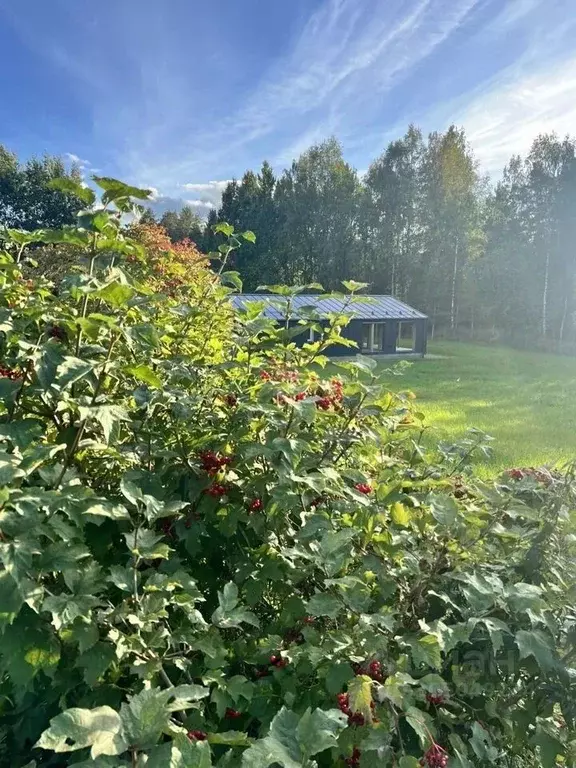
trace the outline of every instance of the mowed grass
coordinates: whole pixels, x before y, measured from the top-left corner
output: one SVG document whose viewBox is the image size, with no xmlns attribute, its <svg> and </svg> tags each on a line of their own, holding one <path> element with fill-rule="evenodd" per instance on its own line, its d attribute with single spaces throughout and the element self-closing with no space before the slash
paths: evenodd
<svg viewBox="0 0 576 768">
<path fill-rule="evenodd" d="M 576 359 L 549 354 L 523 352 L 504 347 L 445 342 L 432 344 L 429 349 L 431 357 L 413 362 L 400 377 L 386 373 L 391 363 L 380 361 L 385 383 L 393 390 L 412 390 L 417 396 L 418 409 L 424 413 L 432 433 L 429 439 L 454 440 L 463 437 L 468 427 L 476 427 L 494 437 L 492 459 L 479 461 L 479 472 L 485 476 L 496 474 L 500 470 L 514 466 L 558 465 L 576 458 Z"/>
</svg>

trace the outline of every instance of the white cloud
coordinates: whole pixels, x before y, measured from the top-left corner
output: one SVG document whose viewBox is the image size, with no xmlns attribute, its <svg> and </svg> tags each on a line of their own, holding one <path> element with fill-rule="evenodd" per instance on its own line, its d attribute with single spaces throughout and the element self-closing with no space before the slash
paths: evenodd
<svg viewBox="0 0 576 768">
<path fill-rule="evenodd" d="M 533 140 L 540 133 L 554 132 L 563 135 L 576 131 L 576 56 L 570 60 L 553 64 L 547 68 L 529 75 L 509 76 L 498 79 L 492 86 L 481 93 L 456 117 L 456 121 L 466 127 L 468 137 L 483 168 L 491 173 L 499 173 L 513 154 L 522 154 L 528 151 Z"/>
</svg>

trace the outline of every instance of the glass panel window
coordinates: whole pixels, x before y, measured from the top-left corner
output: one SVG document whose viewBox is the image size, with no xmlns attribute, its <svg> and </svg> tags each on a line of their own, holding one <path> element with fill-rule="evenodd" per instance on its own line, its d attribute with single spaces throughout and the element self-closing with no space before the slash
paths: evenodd
<svg viewBox="0 0 576 768">
<path fill-rule="evenodd" d="M 377 323 L 372 327 L 374 327 L 373 336 L 373 342 L 372 351 L 382 351 L 384 344 L 384 327 L 385 327 L 383 323 Z"/>
<path fill-rule="evenodd" d="M 362 350 L 367 350 L 368 352 L 371 348 L 371 330 L 372 324 L 364 323 L 362 326 L 362 339 L 361 346 Z"/>
</svg>

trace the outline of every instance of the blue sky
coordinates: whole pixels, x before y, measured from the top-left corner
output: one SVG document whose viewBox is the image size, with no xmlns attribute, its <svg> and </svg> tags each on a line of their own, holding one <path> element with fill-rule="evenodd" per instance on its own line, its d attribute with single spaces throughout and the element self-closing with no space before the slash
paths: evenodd
<svg viewBox="0 0 576 768">
<path fill-rule="evenodd" d="M 495 175 L 512 153 L 525 151 L 539 131 L 576 132 L 576 0 L 210 0 L 98 0 L 0 0 L 0 55 L 4 75 L 0 114 L 0 141 L 22 156 L 47 152 L 78 158 L 87 174 L 95 171 L 156 189 L 159 205 L 186 199 L 203 215 L 217 202 L 224 182 L 267 159 L 279 170 L 312 143 L 334 134 L 342 141 L 346 158 L 360 171 L 413 121 L 426 131 L 445 128 L 452 121 L 464 126 L 483 169 Z"/>
</svg>

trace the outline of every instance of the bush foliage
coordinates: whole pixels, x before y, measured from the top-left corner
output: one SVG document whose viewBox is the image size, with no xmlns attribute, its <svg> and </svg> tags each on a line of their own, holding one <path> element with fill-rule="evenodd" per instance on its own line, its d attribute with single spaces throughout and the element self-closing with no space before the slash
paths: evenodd
<svg viewBox="0 0 576 768">
<path fill-rule="evenodd" d="M 13 236 L 13 249 L 0 255 L 1 372 L 0 561 L 1 765 L 171 768 L 359 766 L 549 766 L 574 764 L 576 623 L 574 576 L 575 476 L 515 471 L 489 486 L 466 474 L 467 458 L 484 443 L 478 434 L 431 457 L 419 446 L 424 425 L 409 395 L 383 390 L 366 358 L 338 363 L 338 375 L 326 374 L 324 354 L 347 317 L 333 317 L 325 329 L 311 313 L 297 332 L 315 325 L 321 340 L 298 348 L 294 328 L 276 326 L 255 307 L 233 315 L 228 296 L 240 287 L 235 273 L 216 274 L 196 262 L 187 282 L 168 287 L 155 259 L 121 228 L 121 216 L 147 193 L 109 179 L 96 179 L 103 191 L 101 205 L 86 188 L 78 227 Z M 55 296 L 47 279 L 22 280 L 21 265 L 29 241 L 72 245 L 85 251 L 87 268 L 67 275 Z M 222 264 L 249 234 L 218 225 L 229 242 L 221 248 Z M 293 291 L 272 288 L 289 305 Z"/>
</svg>

